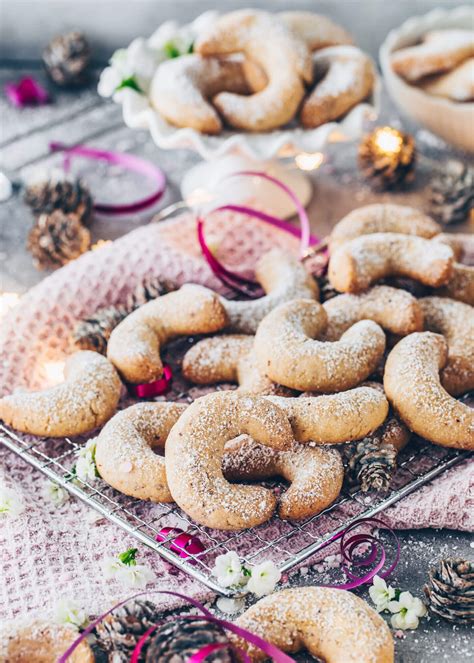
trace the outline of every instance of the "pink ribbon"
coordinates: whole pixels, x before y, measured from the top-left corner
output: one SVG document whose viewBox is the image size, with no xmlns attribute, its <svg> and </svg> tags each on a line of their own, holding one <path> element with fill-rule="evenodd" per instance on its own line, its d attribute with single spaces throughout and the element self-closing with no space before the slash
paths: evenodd
<svg viewBox="0 0 474 663">
<path fill-rule="evenodd" d="M 328 541 L 323 548 L 340 539 L 340 552 L 342 560 L 341 565 L 346 575 L 351 581 L 341 584 L 319 585 L 325 587 L 346 590 L 352 590 L 371 581 L 375 575 L 385 578 L 389 577 L 398 564 L 400 555 L 400 543 L 394 531 L 381 520 L 376 518 L 363 518 L 354 522 L 341 533 L 337 534 Z M 371 525 L 380 526 L 386 529 L 395 542 L 396 550 L 394 560 L 387 570 L 383 571 L 387 557 L 383 543 L 372 534 L 368 533 L 354 534 L 348 538 L 349 533 L 362 525 Z M 349 567 L 366 567 L 374 565 L 373 568 L 365 574 L 361 575 L 354 574 Z M 354 559 L 359 547 L 369 545 L 369 553 L 361 559 Z"/>
<path fill-rule="evenodd" d="M 170 545 L 170 550 L 177 554 L 181 558 L 185 559 L 193 555 L 193 556 L 198 555 L 204 551 L 205 547 L 199 538 L 188 533 L 179 528 L 167 527 L 163 527 L 158 533 L 155 538 L 158 542 L 163 542 L 167 540 L 174 531 L 177 535 L 176 538 L 172 539 Z M 195 565 L 196 561 L 192 559 L 190 562 Z"/>
<path fill-rule="evenodd" d="M 224 205 L 218 207 L 211 211 L 234 211 L 255 218 L 300 238 L 300 255 L 303 260 L 310 246 L 319 244 L 321 240 L 310 232 L 310 224 L 306 211 L 294 191 L 280 180 L 262 171 L 239 171 L 228 176 L 246 176 L 259 177 L 271 182 L 284 191 L 290 198 L 296 207 L 300 223 L 300 228 L 296 228 L 291 224 L 280 218 L 244 205 Z M 258 297 L 262 295 L 261 289 L 256 282 L 226 268 L 211 252 L 205 240 L 204 233 L 204 219 L 198 215 L 197 222 L 197 231 L 199 243 L 204 256 L 214 274 L 227 286 L 249 297 Z"/>
<path fill-rule="evenodd" d="M 171 387 L 173 377 L 172 368 L 166 364 L 163 367 L 163 376 L 158 380 L 148 383 L 143 383 L 134 385 L 132 384 L 127 384 L 127 386 L 129 393 L 138 398 L 150 398 L 168 393 Z"/>
<path fill-rule="evenodd" d="M 5 94 L 12 104 L 18 108 L 22 108 L 26 106 L 37 105 L 43 105 L 49 102 L 49 95 L 46 89 L 33 77 L 24 77 L 17 83 L 9 82 L 5 84 L 4 89 Z"/>
<path fill-rule="evenodd" d="M 156 184 L 156 190 L 150 195 L 128 204 L 118 204 L 94 203 L 94 209 L 101 213 L 113 215 L 133 213 L 144 210 L 156 203 L 162 196 L 166 187 L 166 181 L 163 171 L 157 166 L 148 161 L 131 154 L 101 150 L 80 145 L 72 146 L 67 146 L 59 142 L 50 142 L 49 149 L 54 152 L 64 152 L 64 168 L 66 172 L 69 170 L 71 158 L 77 156 L 95 160 L 103 160 L 112 165 L 118 165 L 141 174 Z"/>
</svg>

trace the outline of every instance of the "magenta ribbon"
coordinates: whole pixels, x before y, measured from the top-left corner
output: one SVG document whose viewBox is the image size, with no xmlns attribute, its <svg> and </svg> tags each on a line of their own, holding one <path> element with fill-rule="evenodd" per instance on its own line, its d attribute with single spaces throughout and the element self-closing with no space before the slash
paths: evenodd
<svg viewBox="0 0 474 663">
<path fill-rule="evenodd" d="M 76 639 L 58 659 L 56 663 L 67 663 L 67 660 L 79 645 L 94 629 L 101 621 L 115 610 L 130 601 L 140 597 L 155 593 L 173 596 L 188 602 L 202 613 L 203 617 L 189 616 L 183 616 L 182 618 L 206 619 L 224 629 L 232 632 L 260 649 L 277 663 L 295 663 L 294 659 L 288 656 L 277 647 L 260 637 L 232 623 L 225 620 L 218 619 L 199 602 L 192 598 L 180 593 L 167 590 L 156 590 L 149 592 L 140 592 L 118 603 L 89 624 Z M 131 656 L 130 663 L 138 663 L 141 651 L 147 639 L 159 625 L 154 625 L 140 638 Z M 204 659 L 202 649 L 189 659 L 188 663 L 198 663 Z M 242 651 L 242 656 L 245 663 L 250 663 L 249 656 Z M 207 655 L 212 652 L 208 651 Z"/>
<path fill-rule="evenodd" d="M 47 91 L 34 77 L 28 76 L 21 79 L 17 83 L 11 82 L 6 83 L 4 87 L 5 94 L 12 104 L 18 108 L 22 108 L 26 106 L 39 105 L 43 105 L 49 102 L 49 95 Z"/>
<path fill-rule="evenodd" d="M 58 142 L 51 142 L 49 147 L 52 152 L 64 152 L 64 168 L 66 172 L 69 170 L 71 158 L 77 156 L 95 160 L 103 160 L 112 165 L 119 165 L 126 169 L 137 172 L 156 183 L 156 189 L 152 194 L 131 203 L 123 204 L 94 203 L 94 209 L 100 213 L 113 215 L 133 213 L 145 210 L 161 199 L 166 187 L 166 179 L 164 173 L 159 167 L 148 161 L 131 154 L 90 148 L 82 145 L 68 146 Z"/>
<path fill-rule="evenodd" d="M 127 388 L 130 394 L 139 398 L 150 398 L 168 393 L 171 387 L 173 377 L 172 368 L 166 364 L 163 367 L 163 374 L 161 378 L 155 381 L 149 383 L 133 384 L 127 384 Z"/>
<path fill-rule="evenodd" d="M 319 585 L 325 587 L 346 590 L 352 590 L 371 581 L 376 574 L 385 579 L 390 576 L 398 564 L 400 555 L 400 544 L 395 532 L 381 520 L 376 518 L 362 518 L 355 521 L 342 532 L 337 534 L 326 542 L 323 548 L 328 546 L 336 541 L 340 540 L 340 552 L 342 560 L 341 565 L 346 576 L 350 578 L 349 582 L 340 584 Z M 373 534 L 367 533 L 355 534 L 347 538 L 350 532 L 362 525 L 374 525 L 384 527 L 396 543 L 395 559 L 386 571 L 382 571 L 386 561 L 387 556 L 383 545 Z M 369 553 L 360 560 L 355 559 L 355 555 L 359 546 L 369 544 Z M 365 574 L 359 575 L 353 573 L 349 567 L 366 567 L 374 565 L 373 568 Z"/>
<path fill-rule="evenodd" d="M 170 541 L 170 549 L 181 558 L 185 559 L 193 555 L 193 556 L 198 555 L 204 551 L 205 547 L 199 538 L 190 534 L 179 528 L 175 527 L 163 527 L 158 533 L 155 538 L 158 542 L 165 542 L 170 536 L 174 532 L 178 535 Z M 191 559 L 189 563 L 196 564 L 195 560 Z"/>
<path fill-rule="evenodd" d="M 300 228 L 296 228 L 291 224 L 280 218 L 244 205 L 236 205 L 230 204 L 217 207 L 211 212 L 224 211 L 234 211 L 255 218 L 300 238 L 300 257 L 304 258 L 310 246 L 319 244 L 321 240 L 310 232 L 310 224 L 306 211 L 294 191 L 280 180 L 262 171 L 239 171 L 228 176 L 246 176 L 259 177 L 271 182 L 284 191 L 289 197 L 296 207 L 300 223 Z M 256 282 L 226 268 L 211 252 L 205 240 L 204 233 L 204 218 L 197 216 L 197 231 L 199 243 L 204 256 L 214 274 L 227 286 L 249 297 L 259 297 L 262 293 L 261 289 Z"/>
</svg>

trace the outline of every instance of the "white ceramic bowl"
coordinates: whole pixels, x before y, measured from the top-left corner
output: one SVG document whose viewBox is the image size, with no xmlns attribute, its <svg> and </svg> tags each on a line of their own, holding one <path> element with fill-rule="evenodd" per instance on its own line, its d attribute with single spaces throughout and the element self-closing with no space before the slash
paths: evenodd
<svg viewBox="0 0 474 663">
<path fill-rule="evenodd" d="M 474 26 L 474 7 L 463 6 L 452 10 L 434 10 L 425 15 L 409 19 L 397 29 L 390 32 L 380 49 L 380 63 L 388 91 L 400 111 L 452 145 L 462 150 L 474 153 L 474 103 L 458 103 L 428 94 L 415 86 L 409 84 L 394 72 L 391 65 L 391 55 L 395 50 L 415 44 L 427 32 L 435 29 L 458 28 L 466 28 Z"/>
</svg>

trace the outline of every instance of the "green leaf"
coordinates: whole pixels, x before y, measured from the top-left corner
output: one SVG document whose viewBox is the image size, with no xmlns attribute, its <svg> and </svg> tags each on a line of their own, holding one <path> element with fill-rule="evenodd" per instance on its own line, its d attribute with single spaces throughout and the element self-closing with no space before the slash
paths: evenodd
<svg viewBox="0 0 474 663">
<path fill-rule="evenodd" d="M 163 47 L 163 49 L 168 59 L 178 58 L 181 54 L 179 50 L 173 42 L 174 41 L 170 41 L 166 43 L 165 43 Z"/>
<path fill-rule="evenodd" d="M 133 89 L 138 92 L 142 93 L 143 91 L 141 89 L 133 76 L 131 76 L 130 78 L 124 79 L 116 89 L 116 91 L 118 91 L 122 89 L 129 88 Z"/>
<path fill-rule="evenodd" d="M 194 49 L 194 42 L 191 42 L 188 48 L 187 53 L 189 54 L 193 53 Z"/>
<path fill-rule="evenodd" d="M 136 555 L 139 549 L 135 548 L 131 548 L 120 554 L 119 553 L 118 558 L 123 564 L 128 566 L 132 566 L 136 565 Z"/>
<path fill-rule="evenodd" d="M 394 600 L 398 601 L 402 592 L 402 590 L 397 588 L 396 587 L 395 592 Z"/>
<path fill-rule="evenodd" d="M 65 480 L 68 482 L 72 481 L 76 478 L 77 474 L 76 469 L 76 464 L 74 464 L 71 469 L 65 476 Z"/>
<path fill-rule="evenodd" d="M 245 577 L 249 577 L 252 575 L 251 570 L 244 566 L 242 566 L 242 575 Z"/>
</svg>

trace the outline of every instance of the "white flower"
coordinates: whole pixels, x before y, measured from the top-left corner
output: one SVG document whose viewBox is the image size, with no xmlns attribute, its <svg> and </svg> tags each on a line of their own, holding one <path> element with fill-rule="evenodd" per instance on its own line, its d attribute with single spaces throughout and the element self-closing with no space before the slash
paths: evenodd
<svg viewBox="0 0 474 663">
<path fill-rule="evenodd" d="M 0 486 L 0 517 L 10 517 L 14 518 L 20 515 L 24 510 L 24 506 L 17 492 L 4 486 Z"/>
<path fill-rule="evenodd" d="M 54 609 L 54 621 L 59 624 L 71 627 L 77 629 L 83 628 L 87 626 L 89 620 L 85 611 L 78 603 L 73 600 L 67 599 L 60 599 L 57 603 Z"/>
<path fill-rule="evenodd" d="M 251 576 L 248 582 L 247 587 L 249 591 L 253 592 L 256 596 L 261 597 L 271 593 L 281 578 L 281 572 L 272 561 L 266 561 L 257 565 L 251 569 Z"/>
<path fill-rule="evenodd" d="M 102 563 L 102 570 L 105 577 L 109 579 L 115 577 L 118 571 L 123 564 L 117 557 L 111 557 L 109 556 L 104 559 Z"/>
<path fill-rule="evenodd" d="M 150 583 L 156 579 L 155 573 L 148 567 L 142 564 L 137 564 L 128 566 L 121 563 L 116 572 L 116 578 L 123 584 L 128 587 L 143 589 Z"/>
<path fill-rule="evenodd" d="M 43 487 L 42 493 L 44 498 L 49 501 L 53 503 L 54 506 L 58 507 L 65 503 L 69 498 L 68 492 L 61 486 L 55 482 L 48 480 Z"/>
<path fill-rule="evenodd" d="M 228 614 L 235 614 L 242 611 L 245 606 L 245 599 L 236 599 L 224 597 L 219 597 L 216 602 L 216 605 L 221 612 Z"/>
<path fill-rule="evenodd" d="M 241 562 L 235 550 L 216 557 L 213 573 L 216 576 L 218 584 L 224 587 L 228 587 L 245 583 L 245 579 Z"/>
<path fill-rule="evenodd" d="M 412 596 L 411 592 L 402 592 L 399 597 L 398 601 L 390 601 L 388 605 L 389 610 L 394 613 L 391 618 L 392 628 L 405 630 L 410 629 L 416 629 L 419 624 L 419 618 L 424 616 L 427 612 L 427 609 L 420 599 Z"/>
<path fill-rule="evenodd" d="M 111 66 L 108 66 L 101 72 L 98 84 L 98 92 L 100 96 L 105 97 L 111 97 L 122 82 L 122 77 L 119 71 L 115 68 Z"/>
<path fill-rule="evenodd" d="M 86 444 L 86 445 L 79 450 L 75 468 L 77 478 L 85 482 L 91 482 L 95 481 L 98 475 L 95 462 L 96 438 L 91 438 Z"/>
<path fill-rule="evenodd" d="M 373 583 L 369 590 L 369 594 L 378 612 L 381 612 L 388 609 L 388 604 L 394 598 L 396 593 L 394 588 L 388 585 L 384 579 L 377 575 L 373 579 Z"/>
</svg>

